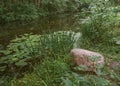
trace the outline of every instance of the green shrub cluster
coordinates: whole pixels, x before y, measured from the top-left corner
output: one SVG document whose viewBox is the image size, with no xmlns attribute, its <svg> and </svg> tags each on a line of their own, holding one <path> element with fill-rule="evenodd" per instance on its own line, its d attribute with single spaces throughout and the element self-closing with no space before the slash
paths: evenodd
<svg viewBox="0 0 120 86">
<path fill-rule="evenodd" d="M 11 43 L 7 46 L 6 50 L 1 50 L 0 52 L 1 56 L 0 61 L 0 71 L 13 72 L 14 74 L 17 70 L 16 67 L 20 68 L 26 66 L 30 65 L 32 63 L 30 62 L 35 63 L 42 59 L 46 57 L 52 57 L 54 59 L 55 56 L 66 55 L 64 54 L 69 53 L 70 49 L 73 48 L 74 40 L 74 35 L 76 35 L 72 32 L 66 32 L 62 31 L 64 32 L 56 32 L 52 34 L 40 35 L 29 35 L 27 34 L 21 37 L 22 38 L 17 38 L 11 41 Z M 20 71 L 19 69 L 18 71 Z"/>
<path fill-rule="evenodd" d="M 62 78 L 64 85 L 62 86 L 111 86 L 110 82 L 107 80 L 101 77 L 99 77 L 92 75 L 84 75 L 86 76 L 82 75 L 84 76 L 78 74 L 74 72 L 70 73 L 72 74 L 68 73 L 66 77 L 62 77 Z"/>
<path fill-rule="evenodd" d="M 37 5 L 34 3 L 33 2 L 29 3 L 25 2 L 24 3 L 18 2 L 14 2 L 12 5 L 10 2 L 6 2 L 9 3 L 5 5 L 7 6 L 1 5 L 0 6 L 0 17 L 1 23 L 4 22 L 19 21 L 28 21 L 38 18 L 38 16 L 44 16 L 52 13 L 56 13 L 71 12 L 80 11 L 82 8 L 87 7 L 89 6 L 84 2 L 80 0 L 43 0 L 41 1 L 39 2 L 41 3 L 37 3 Z"/>
<path fill-rule="evenodd" d="M 0 20 L 1 24 L 3 22 L 18 21 L 28 21 L 38 18 L 38 15 L 36 7 L 32 4 L 16 4 L 18 3 L 12 5 L 9 7 L 10 6 L 6 7 L 3 7 L 1 4 L 0 9 L 0 16 L 1 22 Z"/>
<path fill-rule="evenodd" d="M 117 19 L 119 19 L 117 15 L 118 14 L 114 12 L 114 9 L 111 9 L 110 6 L 111 5 L 109 1 L 104 1 L 104 2 L 100 0 L 99 1 L 98 3 L 91 4 L 90 9 L 90 15 L 86 18 L 81 26 L 81 31 L 80 29 L 81 33 L 82 31 L 83 39 L 89 40 L 89 42 L 91 41 L 93 43 L 111 43 L 114 35 L 114 30 L 117 24 L 119 24 L 119 20 Z"/>
</svg>

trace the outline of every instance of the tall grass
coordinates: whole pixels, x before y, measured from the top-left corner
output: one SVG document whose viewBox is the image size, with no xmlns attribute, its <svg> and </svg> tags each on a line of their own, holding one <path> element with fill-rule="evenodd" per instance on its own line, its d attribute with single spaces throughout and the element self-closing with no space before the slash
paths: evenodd
<svg viewBox="0 0 120 86">
<path fill-rule="evenodd" d="M 98 77 L 99 76 L 90 75 L 78 74 L 72 71 L 70 67 L 70 62 L 69 64 L 70 59 L 68 55 L 64 55 L 64 56 L 61 57 L 61 56 L 56 57 L 54 60 L 49 57 L 44 59 L 43 61 L 42 59 L 42 62 L 32 67 L 35 69 L 32 72 L 26 73 L 24 77 L 19 79 L 13 78 L 15 79 L 10 80 L 9 78 L 7 82 L 9 85 L 18 86 L 18 85 L 25 86 L 74 86 L 72 85 L 77 86 L 100 86 L 98 85 L 103 86 L 111 86 L 110 82 L 106 79 L 100 76 Z M 5 83 L 1 84 L 4 85 L 4 84 Z M 2 78 L 1 80 L 3 80 Z M 92 82 L 94 83 L 91 83 Z"/>
<path fill-rule="evenodd" d="M 115 5 L 108 1 L 107 2 L 100 0 L 97 1 L 100 3 L 92 3 L 89 8 L 89 14 L 83 22 L 81 28 L 82 35 L 82 39 L 80 43 L 81 48 L 88 49 L 93 51 L 100 52 L 104 55 L 106 63 L 104 68 L 104 72 L 107 72 L 102 76 L 105 76 L 109 78 L 112 83 L 110 84 L 113 86 L 119 86 L 120 77 L 119 79 L 120 74 L 118 73 L 120 70 L 117 68 L 110 69 L 108 64 L 109 64 L 110 61 L 117 61 L 115 62 L 119 63 L 119 56 L 120 56 L 119 52 L 120 48 L 118 44 L 116 47 L 115 42 L 113 39 L 115 37 L 116 40 L 119 40 L 116 38 L 120 38 L 118 37 L 119 35 L 117 34 L 120 34 L 119 31 L 119 24 L 120 26 L 119 18 L 118 13 L 119 15 L 119 6 L 115 6 Z M 98 1 L 102 1 L 100 2 Z M 114 65 L 113 63 L 112 65 Z M 100 80 L 100 77 L 99 78 Z"/>
<path fill-rule="evenodd" d="M 24 86 L 29 85 L 27 86 L 32 86 L 36 85 L 41 86 L 54 86 L 58 85 L 56 86 L 61 86 L 62 81 L 60 77 L 66 75 L 64 74 L 70 70 L 68 63 L 67 65 L 64 60 L 66 59 L 66 61 L 69 59 L 68 56 L 64 56 L 64 58 L 63 56 L 61 60 L 61 57 L 57 57 L 56 59 L 52 60 L 51 59 L 51 58 L 44 59 L 42 63 L 39 63 L 41 64 L 36 66 L 38 67 L 34 67 L 34 71 L 32 73 L 24 75 L 26 76 L 19 81 L 21 81 L 21 85 Z M 30 79 L 32 78 L 34 77 L 34 79 Z M 17 82 L 20 80 L 16 80 Z M 16 84 L 15 86 L 17 86 Z"/>
<path fill-rule="evenodd" d="M 86 18 L 81 27 L 81 31 L 80 29 L 81 33 L 82 31 L 83 39 L 88 40 L 95 44 L 96 43 L 111 43 L 114 35 L 114 29 L 116 25 L 118 22 L 117 18 L 118 18 L 117 14 L 112 11 L 114 10 L 111 10 L 111 13 L 109 7 L 111 5 L 109 1 L 107 3 L 107 1 L 105 2 L 100 2 L 96 4 L 92 4 L 94 5 L 90 7 L 91 9 L 91 14 Z"/>
</svg>

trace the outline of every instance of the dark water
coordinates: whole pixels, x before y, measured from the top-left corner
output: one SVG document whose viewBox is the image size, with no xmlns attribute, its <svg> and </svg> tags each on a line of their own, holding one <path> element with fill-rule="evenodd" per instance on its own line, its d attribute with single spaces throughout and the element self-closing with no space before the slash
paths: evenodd
<svg viewBox="0 0 120 86">
<path fill-rule="evenodd" d="M 79 25 L 80 21 L 80 17 L 79 15 L 81 14 L 76 13 L 78 14 L 64 14 L 56 15 L 52 15 L 45 17 L 39 18 L 39 19 L 28 24 L 22 23 L 10 23 L 5 25 L 1 25 L 0 28 L 0 45 L 4 45 L 5 46 L 9 43 L 11 39 L 13 39 L 18 36 L 21 35 L 25 34 L 26 33 L 41 34 L 44 32 L 48 32 L 64 30 L 76 30 L 78 29 L 80 24 Z"/>
</svg>

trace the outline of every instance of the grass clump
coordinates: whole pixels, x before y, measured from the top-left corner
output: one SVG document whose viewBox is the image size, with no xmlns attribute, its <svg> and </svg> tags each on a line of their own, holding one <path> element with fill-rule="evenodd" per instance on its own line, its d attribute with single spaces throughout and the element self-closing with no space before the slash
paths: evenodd
<svg viewBox="0 0 120 86">
<path fill-rule="evenodd" d="M 54 86 L 58 85 L 56 86 L 61 86 L 62 80 L 61 81 L 61 76 L 63 76 L 67 73 L 65 72 L 69 72 L 70 70 L 70 68 L 68 64 L 67 63 L 69 60 L 68 56 L 63 56 L 65 57 L 55 57 L 57 58 L 53 60 L 51 57 L 46 58 L 41 62 L 38 64 L 34 66 L 33 67 L 34 70 L 30 73 L 25 74 L 25 76 L 23 78 L 19 79 L 13 79 L 13 85 L 16 86 L 20 85 L 25 86 Z"/>
</svg>

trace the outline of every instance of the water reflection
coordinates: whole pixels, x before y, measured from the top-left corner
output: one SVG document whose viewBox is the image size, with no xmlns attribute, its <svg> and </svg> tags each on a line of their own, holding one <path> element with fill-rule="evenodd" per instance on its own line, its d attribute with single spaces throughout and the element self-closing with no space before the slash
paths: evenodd
<svg viewBox="0 0 120 86">
<path fill-rule="evenodd" d="M 5 45 L 7 45 L 11 39 L 15 38 L 16 36 L 25 34 L 26 33 L 41 34 L 44 32 L 48 32 L 63 30 L 77 30 L 75 29 L 79 28 L 79 21 L 80 19 L 79 14 L 63 14 L 59 15 L 53 15 L 45 17 L 43 17 L 38 20 L 32 22 L 28 24 L 27 25 L 23 23 L 21 24 L 15 23 L 9 24 L 2 26 L 0 26 L 0 44 Z"/>
</svg>

